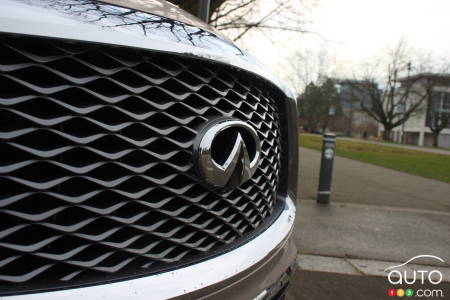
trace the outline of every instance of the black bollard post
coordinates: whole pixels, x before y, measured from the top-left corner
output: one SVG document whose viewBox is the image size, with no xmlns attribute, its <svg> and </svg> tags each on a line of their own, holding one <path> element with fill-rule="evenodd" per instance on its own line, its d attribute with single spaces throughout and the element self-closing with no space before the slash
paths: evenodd
<svg viewBox="0 0 450 300">
<path fill-rule="evenodd" d="M 332 175 L 333 165 L 335 153 L 336 139 L 336 135 L 331 133 L 325 133 L 323 136 L 323 141 L 321 161 L 319 180 L 319 185 L 317 198 L 317 202 L 323 204 L 329 203 L 330 199 L 331 189 Z"/>
</svg>

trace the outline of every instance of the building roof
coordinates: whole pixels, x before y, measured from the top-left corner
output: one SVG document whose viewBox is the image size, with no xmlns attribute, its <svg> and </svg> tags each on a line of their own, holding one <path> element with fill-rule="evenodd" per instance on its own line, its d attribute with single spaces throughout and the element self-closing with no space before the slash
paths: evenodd
<svg viewBox="0 0 450 300">
<path fill-rule="evenodd" d="M 422 79 L 432 79 L 437 80 L 435 79 L 442 81 L 443 86 L 444 85 L 450 85 L 450 74 L 446 73 L 442 74 L 443 73 L 421 73 L 410 76 L 401 78 L 397 80 L 402 83 L 409 81 L 416 81 Z"/>
</svg>

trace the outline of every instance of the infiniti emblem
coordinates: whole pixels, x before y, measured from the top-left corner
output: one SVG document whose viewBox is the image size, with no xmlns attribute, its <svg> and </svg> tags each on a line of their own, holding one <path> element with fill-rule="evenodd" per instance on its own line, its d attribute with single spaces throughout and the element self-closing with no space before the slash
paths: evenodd
<svg viewBox="0 0 450 300">
<path fill-rule="evenodd" d="M 249 124 L 234 118 L 222 118 L 209 123 L 201 132 L 194 142 L 194 150 L 197 170 L 203 181 L 213 188 L 228 190 L 237 187 L 251 178 L 254 174 L 259 165 L 260 157 L 260 140 L 255 130 Z"/>
</svg>

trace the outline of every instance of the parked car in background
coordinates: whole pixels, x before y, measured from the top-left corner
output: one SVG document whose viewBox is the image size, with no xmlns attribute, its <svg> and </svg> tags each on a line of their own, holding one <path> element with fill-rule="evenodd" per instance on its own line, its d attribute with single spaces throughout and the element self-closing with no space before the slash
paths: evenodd
<svg viewBox="0 0 450 300">
<path fill-rule="evenodd" d="M 5 300 L 58 299 L 283 299 L 296 257 L 296 250 L 291 237 L 295 215 L 298 147 L 296 105 L 291 92 L 256 60 L 198 19 L 163 1 L 26 0 L 1 0 L 0 5 L 0 218 L 0 298 Z"/>
</svg>

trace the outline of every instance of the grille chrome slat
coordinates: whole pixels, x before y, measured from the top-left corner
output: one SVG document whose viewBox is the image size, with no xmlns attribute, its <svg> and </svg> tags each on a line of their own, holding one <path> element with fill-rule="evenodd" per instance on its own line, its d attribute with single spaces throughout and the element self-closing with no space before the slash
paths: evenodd
<svg viewBox="0 0 450 300">
<path fill-rule="evenodd" d="M 0 59 L 0 153 L 0 249 L 0 294 L 16 293 L 97 283 L 159 272 L 216 255 L 249 239 L 268 226 L 280 211 L 276 196 L 282 172 L 281 163 L 283 147 L 282 106 L 275 102 L 276 93 L 255 76 L 223 66 L 192 59 L 137 50 L 82 43 L 72 43 L 49 39 L 0 35 L 0 49 L 4 54 Z M 253 126 L 261 140 L 261 163 L 253 177 L 237 189 L 221 193 L 211 191 L 200 183 L 193 166 L 192 144 L 199 128 L 209 120 L 224 116 L 237 118 Z"/>
</svg>

